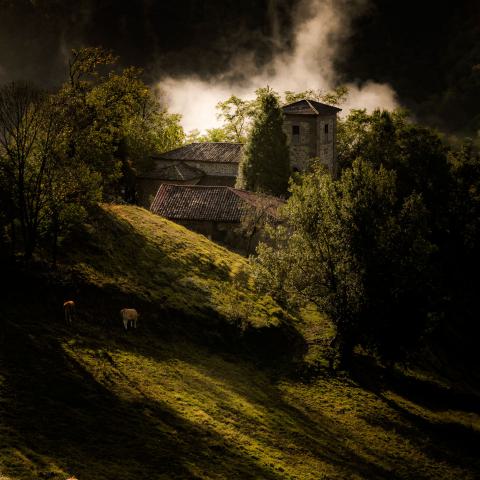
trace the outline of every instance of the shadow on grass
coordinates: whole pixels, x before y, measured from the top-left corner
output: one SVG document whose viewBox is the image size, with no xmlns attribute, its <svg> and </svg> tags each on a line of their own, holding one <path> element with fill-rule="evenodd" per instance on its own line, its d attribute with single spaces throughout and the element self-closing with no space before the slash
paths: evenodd
<svg viewBox="0 0 480 480">
<path fill-rule="evenodd" d="M 13 432 L 12 443 L 27 457 L 34 455 L 82 478 L 127 480 L 141 478 L 186 478 L 273 479 L 288 478 L 274 462 L 266 463 L 229 437 L 219 433 L 210 425 L 189 421 L 160 398 L 148 398 L 125 376 L 125 392 L 115 392 L 116 379 L 107 377 L 99 382 L 87 368 L 65 352 L 60 342 L 75 338 L 98 357 L 103 348 L 134 354 L 161 363 L 171 358 L 194 365 L 217 383 L 223 384 L 223 389 L 215 389 L 211 384 L 198 382 L 193 386 L 199 391 L 207 391 L 216 404 L 232 415 L 239 435 L 251 438 L 281 455 L 279 461 L 314 459 L 332 467 L 340 479 L 354 477 L 373 480 L 411 478 L 423 478 L 414 465 L 408 466 L 412 476 L 406 478 L 394 468 L 403 460 L 396 458 L 385 459 L 382 452 L 360 442 L 354 432 L 318 411 L 311 413 L 286 402 L 280 390 L 276 388 L 270 372 L 255 365 L 247 362 L 234 340 L 215 328 L 219 320 L 214 318 L 210 329 L 203 323 L 195 325 L 194 319 L 176 317 L 174 312 L 158 312 L 154 306 L 146 304 L 141 306 L 148 319 L 139 331 L 124 333 L 119 324 L 103 321 L 117 316 L 117 304 L 128 300 L 117 291 L 82 290 L 83 313 L 74 325 L 66 327 L 56 305 L 63 292 L 52 293 L 23 284 L 23 289 L 13 287 L 4 318 L 1 371 L 4 381 L 5 397 L 0 405 L 5 430 Z M 383 427 L 407 428 L 404 436 L 424 438 L 431 434 L 434 440 L 439 434 L 425 420 L 404 411 L 405 424 L 396 425 L 389 419 Z M 225 390 L 231 391 L 267 415 L 262 422 L 233 407 Z M 365 387 L 382 396 L 381 380 L 366 370 Z M 195 342 L 199 353 L 193 356 L 179 348 L 170 348 L 178 341 Z M 452 445 L 445 443 L 437 451 L 439 458 L 459 464 L 461 458 L 444 451 Z M 419 449 L 429 449 L 425 441 L 418 440 Z M 54 478 L 45 465 L 44 478 Z M 268 346 L 260 340 L 258 344 L 268 354 Z M 372 417 L 369 422 L 380 424 L 384 420 Z M 209 354 L 223 360 L 210 362 Z M 129 396 L 130 385 L 136 394 Z M 401 408 L 393 402 L 390 408 Z M 30 303 L 24 301 L 26 293 Z"/>
<path fill-rule="evenodd" d="M 22 455 L 40 467 L 40 478 L 57 478 L 52 470 L 52 465 L 81 478 L 128 480 L 142 478 L 185 478 L 272 479 L 287 478 L 275 463 L 265 464 L 232 440 L 218 433 L 209 426 L 191 422 L 179 415 L 160 399 L 154 401 L 139 394 L 131 397 L 116 394 L 107 387 L 109 379 L 100 384 L 86 368 L 65 352 L 60 342 L 71 336 L 85 342 L 85 346 L 94 350 L 110 339 L 110 346 L 161 361 L 168 359 L 169 351 L 161 348 L 161 342 L 143 332 L 134 337 L 111 331 L 101 326 L 90 326 L 82 321 L 68 328 L 59 323 L 51 309 L 37 302 L 21 305 L 13 299 L 15 307 L 6 314 L 7 321 L 2 328 L 1 372 L 5 394 L 1 406 L 3 427 L 12 434 L 11 442 Z M 327 418 L 315 421 L 285 402 L 266 374 L 255 374 L 255 366 L 242 367 L 238 376 L 229 376 L 225 370 L 216 372 L 206 359 L 209 354 L 203 353 L 195 357 L 196 366 L 207 370 L 211 376 L 256 406 L 271 412 L 272 418 L 268 419 L 261 430 L 255 431 L 256 425 L 236 411 L 231 412 L 246 429 L 244 433 L 260 440 L 267 446 L 289 455 L 289 449 L 296 449 L 333 466 L 347 476 L 354 474 L 366 479 L 400 478 L 390 471 L 367 461 L 348 445 L 349 434 Z M 18 467 L 13 464 L 3 470 L 5 474 L 20 478 Z M 245 362 L 231 353 L 230 360 L 232 365 Z M 178 360 L 192 361 L 177 351 Z M 252 389 L 251 381 L 265 382 Z M 78 335 L 84 330 L 90 332 L 90 336 Z M 223 404 L 229 408 L 227 398 Z"/>
<path fill-rule="evenodd" d="M 392 418 L 371 415 L 366 420 L 373 425 L 378 425 L 387 430 L 395 430 L 433 458 L 442 460 L 464 468 L 467 458 L 469 465 L 473 466 L 480 477 L 480 432 L 463 424 L 450 421 L 431 421 L 426 417 L 412 411 L 403 403 L 390 398 L 389 392 L 414 404 L 423 409 L 439 413 L 453 411 L 471 412 L 476 414 L 480 414 L 480 400 L 477 396 L 449 389 L 433 382 L 407 376 L 398 371 L 387 372 L 368 357 L 358 356 L 356 360 L 355 379 L 361 387 L 373 393 L 390 408 L 398 414 L 400 420 L 396 421 Z"/>
<path fill-rule="evenodd" d="M 21 327 L 9 324 L 6 334 L 7 341 L 2 346 L 2 373 L 6 395 L 3 399 L 3 422 L 8 431 L 15 432 L 15 444 L 24 450 L 24 455 L 28 458 L 31 452 L 53 462 L 60 468 L 81 478 L 109 479 L 160 478 L 194 478 L 202 472 L 210 477 L 275 479 L 277 475 L 246 456 L 214 432 L 191 423 L 180 417 L 163 403 L 143 398 L 125 398 L 118 396 L 101 384 L 81 365 L 65 353 L 60 344 L 50 335 L 35 330 L 28 332 Z M 5 468 L 4 474 L 14 474 Z M 47 479 L 50 474 L 46 469 L 44 474 Z"/>
</svg>

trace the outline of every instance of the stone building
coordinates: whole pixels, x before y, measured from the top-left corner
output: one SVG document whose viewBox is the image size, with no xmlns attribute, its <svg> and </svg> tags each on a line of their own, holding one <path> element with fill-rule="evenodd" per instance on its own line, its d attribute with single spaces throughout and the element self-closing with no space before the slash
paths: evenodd
<svg viewBox="0 0 480 480">
<path fill-rule="evenodd" d="M 161 184 L 194 185 L 205 185 L 234 186 L 243 149 L 243 145 L 238 143 L 204 142 L 200 143 L 193 143 L 153 157 L 154 165 L 153 169 L 138 176 L 137 181 L 137 187 L 139 203 L 148 209 Z"/>
<path fill-rule="evenodd" d="M 223 244 L 243 254 L 249 254 L 257 243 L 262 232 L 261 228 L 266 220 L 276 221 L 278 208 L 283 204 L 282 200 L 273 197 L 240 190 L 226 186 L 180 185 L 167 184 L 162 184 L 159 188 L 150 208 L 152 212 L 182 225 L 206 236 L 210 239 Z M 244 228 L 240 228 L 243 223 Z"/>
<path fill-rule="evenodd" d="M 243 145 L 238 143 L 205 142 L 203 143 L 193 143 L 153 157 L 154 165 L 153 169 L 137 177 L 137 188 L 140 204 L 148 209 L 161 184 L 223 186 L 234 187 L 243 151 Z M 311 159 L 317 158 L 327 166 L 332 173 L 336 174 L 336 115 L 342 109 L 311 100 L 301 100 L 282 107 L 284 114 L 284 128 L 289 144 L 292 170 L 305 171 Z"/>
<path fill-rule="evenodd" d="M 284 117 L 284 130 L 287 136 L 290 148 L 290 156 L 292 169 L 299 171 L 304 171 L 312 158 L 317 158 L 328 167 L 332 174 L 336 174 L 336 145 L 337 113 L 342 109 L 311 100 L 302 100 L 283 106 Z"/>
</svg>

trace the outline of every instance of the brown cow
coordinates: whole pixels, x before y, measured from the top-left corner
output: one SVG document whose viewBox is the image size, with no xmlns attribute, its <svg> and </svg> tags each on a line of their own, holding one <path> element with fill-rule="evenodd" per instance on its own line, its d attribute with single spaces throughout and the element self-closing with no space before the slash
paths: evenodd
<svg viewBox="0 0 480 480">
<path fill-rule="evenodd" d="M 136 309 L 130 308 L 125 308 L 120 311 L 120 313 L 124 326 L 125 330 L 127 330 L 129 326 L 130 327 L 137 328 L 137 323 L 139 315 Z"/>
</svg>

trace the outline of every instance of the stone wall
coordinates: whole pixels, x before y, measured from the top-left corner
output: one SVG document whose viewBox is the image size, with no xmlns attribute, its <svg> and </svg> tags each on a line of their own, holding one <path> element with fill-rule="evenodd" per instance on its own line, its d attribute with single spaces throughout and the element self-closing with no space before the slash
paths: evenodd
<svg viewBox="0 0 480 480">
<path fill-rule="evenodd" d="M 332 174 L 336 174 L 336 152 L 335 148 L 336 142 L 336 115 L 328 116 L 317 117 L 317 131 L 316 146 L 317 156 L 323 164 L 327 166 Z M 325 133 L 325 126 L 328 125 L 328 133 Z"/>
<path fill-rule="evenodd" d="M 284 122 L 284 129 L 290 149 L 291 165 L 293 169 L 303 171 L 307 169 L 310 159 L 316 157 L 316 139 L 317 127 L 316 118 L 302 115 L 286 115 Z M 297 139 L 294 139 L 292 132 L 294 125 L 299 127 L 299 135 Z"/>
<path fill-rule="evenodd" d="M 238 164 L 234 163 L 201 162 L 198 161 L 182 160 L 183 163 L 189 166 L 202 170 L 205 174 L 216 177 L 220 176 L 229 177 L 236 177 L 238 173 Z M 155 162 L 157 168 L 162 168 L 179 163 L 179 160 L 156 159 Z"/>
<path fill-rule="evenodd" d="M 234 187 L 236 182 L 236 178 L 228 176 L 214 176 L 206 175 L 198 181 L 198 185 L 211 186 L 225 186 Z"/>
<path fill-rule="evenodd" d="M 292 168 L 301 171 L 306 171 L 312 158 L 317 158 L 328 167 L 331 172 L 335 174 L 336 168 L 336 153 L 335 149 L 336 139 L 336 116 L 321 116 L 285 115 L 284 129 L 290 149 L 291 163 Z M 292 132 L 294 126 L 299 126 L 299 136 L 295 139 Z M 325 133 L 325 125 L 328 125 L 328 133 Z"/>
<path fill-rule="evenodd" d="M 184 226 L 189 229 L 204 235 L 211 240 L 223 245 L 243 255 L 249 255 L 254 250 L 260 239 L 261 232 L 258 232 L 250 241 L 239 231 L 240 227 L 240 223 L 234 222 L 195 221 L 193 220 L 172 220 L 177 223 Z"/>
</svg>

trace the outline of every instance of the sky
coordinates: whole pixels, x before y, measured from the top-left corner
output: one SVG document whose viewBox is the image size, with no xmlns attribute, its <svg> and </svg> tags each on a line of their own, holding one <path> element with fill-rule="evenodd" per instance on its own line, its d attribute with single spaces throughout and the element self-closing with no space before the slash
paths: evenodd
<svg viewBox="0 0 480 480">
<path fill-rule="evenodd" d="M 342 83 L 334 65 L 334 60 L 341 52 L 344 44 L 348 42 L 351 20 L 365 8 L 368 3 L 363 0 L 353 0 L 346 2 L 339 0 L 301 0 L 292 10 L 293 31 L 290 50 L 282 49 L 280 22 L 278 18 L 279 4 L 274 0 L 270 0 L 268 9 L 273 55 L 264 63 L 258 66 L 253 59 L 254 52 L 241 52 L 233 54 L 225 71 L 205 78 L 190 72 L 186 75 L 166 77 L 159 80 L 158 85 L 165 91 L 172 110 L 182 114 L 184 127 L 187 131 L 197 128 L 201 130 L 219 126 L 215 108 L 216 104 L 234 94 L 242 98 L 252 98 L 256 89 L 268 85 L 280 94 L 286 91 L 303 91 L 309 89 L 329 91 Z M 399 105 L 394 89 L 386 83 L 379 83 L 369 79 L 359 81 L 345 83 L 349 90 L 349 97 L 342 107 L 346 112 L 351 108 L 365 108 L 369 111 L 376 108 L 393 109 Z"/>
<path fill-rule="evenodd" d="M 71 48 L 82 46 L 102 46 L 116 52 L 123 66 L 134 65 L 143 68 L 145 81 L 164 90 L 171 111 L 181 113 L 185 130 L 204 130 L 218 124 L 215 104 L 233 94 L 248 98 L 252 96 L 256 88 L 268 85 L 281 93 L 286 90 L 329 89 L 346 84 L 351 91 L 343 113 L 352 108 L 383 108 L 408 107 L 418 119 L 446 129 L 475 131 L 480 128 L 480 69 L 474 67 L 480 63 L 480 2 L 476 0 L 404 0 L 400 2 L 384 0 L 131 0 L 0 0 L 0 83 L 16 80 L 29 80 L 47 88 L 57 87 L 64 80 Z"/>
</svg>

